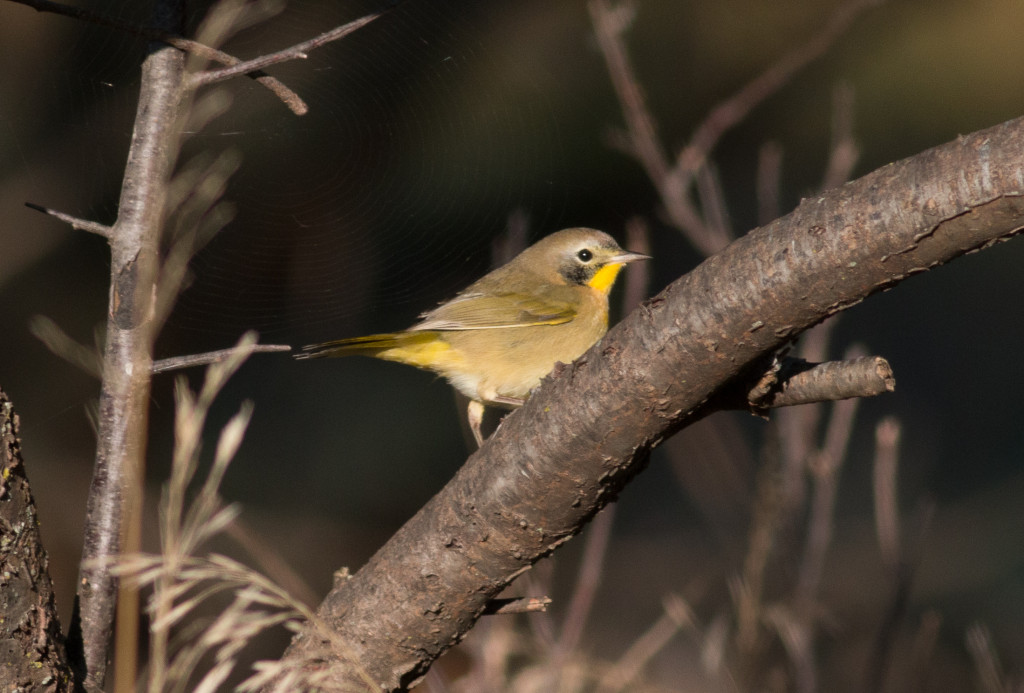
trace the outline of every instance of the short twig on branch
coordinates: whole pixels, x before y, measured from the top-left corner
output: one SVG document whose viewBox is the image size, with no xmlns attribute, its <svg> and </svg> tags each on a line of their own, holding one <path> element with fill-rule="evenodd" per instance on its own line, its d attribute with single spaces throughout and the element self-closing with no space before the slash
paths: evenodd
<svg viewBox="0 0 1024 693">
<path fill-rule="evenodd" d="M 275 64 L 308 57 L 308 52 L 324 45 L 342 38 L 365 26 L 392 9 L 394 6 L 364 16 L 323 33 L 316 37 L 281 50 L 251 60 L 228 63 L 229 67 L 193 74 L 189 80 L 189 85 L 193 88 L 226 80 L 239 75 L 253 73 Z"/>
<path fill-rule="evenodd" d="M 526 613 L 544 612 L 552 602 L 551 597 L 525 597 L 523 598 L 500 598 L 491 600 L 486 606 L 483 612 L 484 615 L 502 615 Z"/>
<path fill-rule="evenodd" d="M 39 205 L 32 203 L 26 202 L 25 206 L 32 209 L 54 217 L 68 224 L 75 230 L 82 230 L 102 236 L 109 239 L 111 236 L 112 230 L 110 226 L 83 219 Z"/>
<path fill-rule="evenodd" d="M 221 362 L 237 352 L 237 347 L 195 354 L 164 358 L 153 362 L 152 373 L 156 374 L 175 370 Z M 255 345 L 252 349 L 252 353 L 273 353 L 290 351 L 291 347 L 287 345 Z"/>
<path fill-rule="evenodd" d="M 749 380 L 742 378 L 721 390 L 701 408 L 702 417 L 719 410 L 750 410 L 761 414 L 768 409 L 872 396 L 894 391 L 895 381 L 891 368 L 884 358 L 874 356 L 812 364 L 798 357 L 785 357 L 759 378 L 752 388 Z"/>
<path fill-rule="evenodd" d="M 778 374 L 778 381 L 771 391 L 759 398 L 750 402 L 755 407 L 778 407 L 872 396 L 894 391 L 895 381 L 890 365 L 884 358 L 873 356 L 840 361 L 812 364 L 797 358 L 785 358 Z"/>
</svg>

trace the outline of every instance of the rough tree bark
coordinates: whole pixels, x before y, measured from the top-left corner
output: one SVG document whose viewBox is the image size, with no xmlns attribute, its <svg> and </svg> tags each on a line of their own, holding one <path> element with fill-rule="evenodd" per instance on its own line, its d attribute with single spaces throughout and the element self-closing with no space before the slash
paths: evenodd
<svg viewBox="0 0 1024 693">
<path fill-rule="evenodd" d="M 18 439 L 18 418 L 5 393 L 0 389 L 0 515 L 0 647 L 0 678 L 6 690 L 61 692 L 73 690 L 71 670 L 67 663 L 48 567 L 48 558 L 41 542 L 38 517 L 25 472 Z"/>
<path fill-rule="evenodd" d="M 964 137 L 882 169 L 803 203 L 794 212 L 748 234 L 677 281 L 633 313 L 573 365 L 557 369 L 519 411 L 513 413 L 449 483 L 350 579 L 340 582 L 319 607 L 318 617 L 334 638 L 312 630 L 297 636 L 287 654 L 315 670 L 334 666 L 340 678 L 358 682 L 369 676 L 384 690 L 402 690 L 418 681 L 437 657 L 464 636 L 492 598 L 539 559 L 570 538 L 646 464 L 650 449 L 692 420 L 721 387 L 742 376 L 752 364 L 818 322 L 906 278 L 1020 232 L 1024 226 L 1024 118 Z"/>
</svg>

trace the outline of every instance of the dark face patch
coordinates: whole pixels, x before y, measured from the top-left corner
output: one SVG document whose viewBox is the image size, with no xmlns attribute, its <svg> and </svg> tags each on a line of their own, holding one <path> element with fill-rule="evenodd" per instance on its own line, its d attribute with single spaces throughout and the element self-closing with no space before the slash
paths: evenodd
<svg viewBox="0 0 1024 693">
<path fill-rule="evenodd" d="M 564 260 L 559 269 L 559 273 L 569 285 L 586 286 L 604 265 L 599 258 L 602 249 L 607 249 L 602 246 L 592 246 L 579 248 Z"/>
<path fill-rule="evenodd" d="M 562 265 L 559 272 L 568 283 L 574 285 L 585 285 L 593 276 L 597 267 L 590 265 L 583 265 L 574 259 Z"/>
</svg>

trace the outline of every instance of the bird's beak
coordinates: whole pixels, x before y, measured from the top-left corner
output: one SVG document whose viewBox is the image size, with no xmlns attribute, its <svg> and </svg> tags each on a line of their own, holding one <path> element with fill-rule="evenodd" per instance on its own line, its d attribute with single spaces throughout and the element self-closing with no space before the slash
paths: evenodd
<svg viewBox="0 0 1024 693">
<path fill-rule="evenodd" d="M 651 256 L 639 253 L 626 251 L 614 256 L 607 261 L 610 263 L 629 263 L 634 261 L 651 259 Z"/>
</svg>

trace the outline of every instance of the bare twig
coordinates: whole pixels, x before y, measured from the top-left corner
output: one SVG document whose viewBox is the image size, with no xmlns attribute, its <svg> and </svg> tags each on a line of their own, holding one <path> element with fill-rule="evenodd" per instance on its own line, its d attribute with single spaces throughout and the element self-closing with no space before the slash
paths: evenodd
<svg viewBox="0 0 1024 693">
<path fill-rule="evenodd" d="M 760 468 L 758 472 L 755 501 L 751 513 L 748 547 L 743 564 L 741 576 L 732 581 L 731 586 L 737 623 L 736 642 L 740 655 L 745 659 L 752 657 L 758 648 L 763 607 L 763 595 L 766 567 L 776 542 L 785 508 L 782 494 L 780 449 L 777 433 L 779 429 L 777 425 L 770 428 L 768 439 L 762 449 Z"/>
<path fill-rule="evenodd" d="M 592 520 L 586 540 L 575 587 L 560 634 L 556 643 L 556 655 L 553 659 L 556 664 L 574 650 L 578 644 L 594 601 L 604 567 L 604 559 L 608 545 L 614 520 L 615 506 L 610 504 Z"/>
<path fill-rule="evenodd" d="M 651 279 L 651 263 L 636 263 L 626 275 L 622 297 L 622 310 L 625 315 L 636 308 L 647 297 Z M 626 223 L 626 240 L 625 247 L 642 254 L 650 254 L 651 250 L 649 230 L 645 221 L 640 217 L 633 217 Z"/>
<path fill-rule="evenodd" d="M 236 348 L 231 348 L 196 354 L 165 358 L 153 362 L 152 373 L 156 374 L 170 371 L 222 362 L 234 353 Z M 252 353 L 274 353 L 291 351 L 291 347 L 287 345 L 255 345 L 252 349 Z"/>
<path fill-rule="evenodd" d="M 28 6 L 41 12 L 48 12 L 107 27 L 168 45 L 184 52 L 227 65 L 238 65 L 241 60 L 210 46 L 158 28 L 138 25 L 84 9 L 46 0 L 7 0 Z M 257 71 L 248 75 L 275 94 L 297 115 L 303 115 L 308 111 L 308 107 L 300 97 L 277 79 L 264 73 Z"/>
<path fill-rule="evenodd" d="M 342 38 L 365 26 L 389 11 L 400 3 L 396 2 L 391 7 L 371 13 L 328 31 L 308 40 L 273 53 L 268 54 L 246 61 L 228 62 L 217 60 L 230 66 L 223 68 L 194 74 L 190 76 L 188 83 L 193 88 L 222 81 L 244 74 L 259 73 L 263 68 L 288 61 L 307 58 L 310 51 Z"/>
<path fill-rule="evenodd" d="M 627 135 L 616 138 L 643 167 L 657 190 L 671 223 L 683 232 L 695 247 L 707 256 L 715 253 L 731 241 L 726 224 L 715 218 L 722 215 L 716 213 L 718 193 L 708 196 L 707 179 L 702 185 L 702 216 L 691 197 L 692 184 L 706 165 L 711 152 L 723 135 L 746 117 L 752 109 L 785 85 L 795 73 L 823 54 L 843 34 L 862 11 L 885 0 L 849 0 L 837 9 L 823 28 L 806 42 L 781 57 L 766 70 L 733 95 L 713 108 L 696 129 L 688 144 L 670 161 L 658 137 L 656 124 L 646 105 L 642 90 L 635 75 L 622 37 L 632 20 L 632 8 L 623 4 L 614 7 L 609 0 L 592 0 L 588 5 L 597 39 L 622 108 L 627 127 Z M 853 140 L 842 139 L 843 147 L 834 147 L 827 180 L 837 177 L 856 160 L 856 148 L 847 146 Z M 846 125 L 845 121 L 837 121 L 837 125 Z M 837 99 L 837 110 L 843 104 Z"/>
<path fill-rule="evenodd" d="M 766 407 L 784 407 L 817 402 L 834 401 L 858 397 L 868 397 L 894 391 L 895 381 L 891 368 L 885 359 L 875 356 L 813 364 L 800 359 L 790 358 L 783 359 L 778 376 L 778 381 L 769 392 L 750 402 L 755 408 Z"/>
<path fill-rule="evenodd" d="M 845 32 L 860 13 L 871 7 L 879 5 L 884 0 L 849 0 L 837 8 L 822 29 L 805 43 L 796 47 L 781 57 L 777 61 L 733 95 L 713 108 L 698 127 L 688 143 L 678 154 L 675 165 L 676 173 L 687 181 L 704 165 L 707 158 L 725 132 L 743 120 L 752 109 L 781 88 L 800 70 L 824 54 L 837 39 Z"/>
<path fill-rule="evenodd" d="M 551 614 L 547 612 L 543 612 L 527 620 L 532 637 L 542 651 L 550 652 L 555 650 L 557 638 L 557 626 Z M 543 561 L 535 566 L 533 570 L 522 577 L 527 591 L 538 593 L 550 593 L 554 566 L 554 561 Z"/>
<path fill-rule="evenodd" d="M 794 520 L 796 512 L 803 506 L 806 493 L 805 474 L 811 456 L 817 446 L 816 437 L 820 421 L 824 413 L 824 406 L 812 405 L 783 409 L 777 414 L 778 428 L 778 443 L 780 448 L 781 478 L 780 484 L 782 511 L 786 516 L 781 522 L 787 525 Z M 837 321 L 835 317 L 818 325 L 801 335 L 796 354 L 810 362 L 824 362 L 828 357 L 831 332 Z"/>
<path fill-rule="evenodd" d="M 929 527 L 934 510 L 933 502 L 925 502 L 920 506 L 915 518 L 914 531 L 908 542 L 909 546 L 893 565 L 888 565 L 892 576 L 892 595 L 886 607 L 870 658 L 866 666 L 866 691 L 875 692 L 883 690 L 885 679 L 894 654 L 893 644 L 896 640 L 900 627 L 908 608 L 913 581 L 920 559 L 925 536 Z"/>
<path fill-rule="evenodd" d="M 901 561 L 900 524 L 896 476 L 897 470 L 897 450 L 900 433 L 900 423 L 892 416 L 880 421 L 875 430 L 875 450 L 873 470 L 875 525 L 883 564 L 890 575 L 893 583 L 892 596 L 875 641 L 872 655 L 865 668 L 867 673 L 865 689 L 866 693 L 877 693 L 883 690 L 885 678 L 893 657 L 893 644 L 904 616 L 909 597 L 912 577 L 917 561 L 913 559 Z"/>
<path fill-rule="evenodd" d="M 491 600 L 488 604 L 483 613 L 486 615 L 500 615 L 545 612 L 553 600 L 549 597 L 525 597 L 521 598 L 502 598 Z"/>
<path fill-rule="evenodd" d="M 817 689 L 817 673 L 814 660 L 813 632 L 810 626 L 787 608 L 780 606 L 773 606 L 765 610 L 765 621 L 773 627 L 786 650 L 792 665 L 795 682 L 795 690 L 799 693 L 815 693 Z"/>
<path fill-rule="evenodd" d="M 68 214 L 51 209 L 37 204 L 26 202 L 25 206 L 32 209 L 54 217 L 70 225 L 74 230 L 82 230 L 102 236 L 109 239 L 111 235 L 112 231 L 111 227 L 97 222 L 81 219 Z"/>
<path fill-rule="evenodd" d="M 900 552 L 900 522 L 899 518 L 896 481 L 900 432 L 900 424 L 895 418 L 889 417 L 877 424 L 875 432 L 874 481 L 875 525 L 883 562 L 891 572 L 897 569 Z"/>
<path fill-rule="evenodd" d="M 834 509 L 838 485 L 838 473 L 844 461 L 845 453 L 852 431 L 853 420 L 859 404 L 858 399 L 847 399 L 836 402 L 826 429 L 825 440 L 821 449 L 812 457 L 810 471 L 814 479 L 814 488 L 808 522 L 808 534 L 803 558 L 801 563 L 794 598 L 797 612 L 804 623 L 813 624 L 817 603 L 818 591 L 826 554 L 831 541 L 834 518 Z"/>
<path fill-rule="evenodd" d="M 821 190 L 827 190 L 842 184 L 849 179 L 859 158 L 859 149 L 853 134 L 854 90 L 850 84 L 839 84 L 833 92 L 833 114 L 830 153 L 821 187 Z"/>
<path fill-rule="evenodd" d="M 812 363 L 796 357 L 785 357 L 773 363 L 769 370 L 759 377 L 752 389 L 750 385 L 751 376 L 740 379 L 720 391 L 706 403 L 704 409 L 708 412 L 723 410 L 745 410 L 763 413 L 770 409 L 864 397 L 869 397 L 894 391 L 895 380 L 890 366 L 884 358 L 874 356 L 819 363 Z M 805 445 L 790 445 L 795 450 L 803 451 Z M 797 451 L 798 458 L 805 458 L 806 454 Z"/>
<path fill-rule="evenodd" d="M 720 180 L 716 166 L 709 162 L 696 172 L 696 187 L 704 219 L 709 231 L 709 237 L 715 239 L 715 243 L 727 244 L 734 239 L 725 193 Z"/>
<path fill-rule="evenodd" d="M 111 237 L 111 303 L 108 314 L 95 472 L 88 500 L 82 563 L 78 591 L 78 619 L 73 619 L 68 650 L 80 653 L 79 673 L 87 691 L 103 690 L 117 589 L 116 579 L 106 570 L 106 560 L 137 540 L 137 523 L 143 474 L 154 326 L 152 321 L 158 238 L 162 229 L 167 182 L 174 164 L 185 61 L 181 52 L 167 48 L 152 52 L 143 63 L 141 94 L 119 207 L 119 216 Z M 137 602 L 132 589 L 121 592 L 118 632 L 131 640 L 118 649 L 119 659 L 134 667 Z M 134 686 L 134 672 L 126 671 L 123 678 L 130 678 L 126 685 Z M 162 6 L 157 10 L 172 18 L 175 13 Z"/>
<path fill-rule="evenodd" d="M 616 693 L 623 690 L 635 680 L 650 660 L 667 645 L 670 640 L 682 629 L 692 629 L 696 627 L 696 619 L 690 605 L 680 596 L 670 593 L 664 600 L 664 611 L 657 621 L 628 648 L 614 665 L 600 680 L 597 690 L 601 693 Z"/>
<path fill-rule="evenodd" d="M 632 20 L 632 9 L 624 5 L 613 6 L 609 0 L 591 0 L 588 6 L 598 43 L 607 64 L 610 77 L 620 101 L 629 134 L 625 138 L 628 151 L 644 168 L 648 176 L 659 192 L 667 213 L 674 225 L 683 230 L 694 245 L 706 255 L 710 255 L 724 245 L 725 239 L 714 239 L 690 198 L 688 183 L 681 185 L 680 177 L 671 175 L 671 163 L 658 137 L 656 123 L 646 105 L 643 93 L 632 66 L 622 37 Z"/>
</svg>

